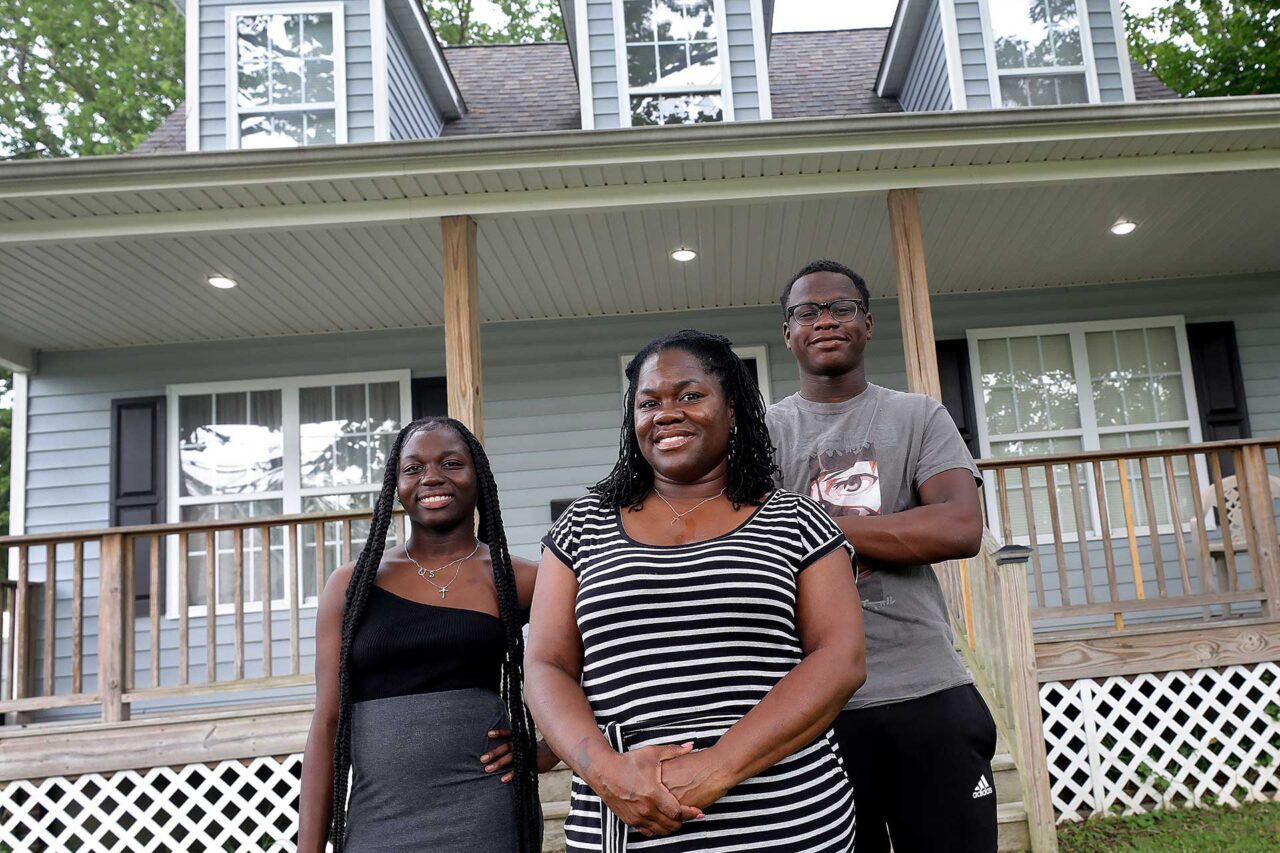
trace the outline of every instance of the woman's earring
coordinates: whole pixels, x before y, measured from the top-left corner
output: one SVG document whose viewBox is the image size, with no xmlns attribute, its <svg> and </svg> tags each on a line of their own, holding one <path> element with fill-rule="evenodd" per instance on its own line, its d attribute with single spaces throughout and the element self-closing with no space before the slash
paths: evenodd
<svg viewBox="0 0 1280 853">
<path fill-rule="evenodd" d="M 737 450 L 737 432 L 736 423 L 731 425 L 729 447 L 729 459 L 732 460 L 735 458 Z"/>
</svg>

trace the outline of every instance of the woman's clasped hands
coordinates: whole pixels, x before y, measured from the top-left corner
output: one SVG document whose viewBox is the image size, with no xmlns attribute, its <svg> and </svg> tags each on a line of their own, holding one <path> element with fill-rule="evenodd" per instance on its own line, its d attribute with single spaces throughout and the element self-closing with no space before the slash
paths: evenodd
<svg viewBox="0 0 1280 853">
<path fill-rule="evenodd" d="M 703 818 L 703 811 L 727 792 L 729 786 L 710 749 L 694 752 L 693 743 L 649 746 L 623 753 L 614 753 L 592 780 L 592 786 L 610 810 L 620 819 L 646 837 L 666 836 L 680 829 L 684 822 Z"/>
</svg>

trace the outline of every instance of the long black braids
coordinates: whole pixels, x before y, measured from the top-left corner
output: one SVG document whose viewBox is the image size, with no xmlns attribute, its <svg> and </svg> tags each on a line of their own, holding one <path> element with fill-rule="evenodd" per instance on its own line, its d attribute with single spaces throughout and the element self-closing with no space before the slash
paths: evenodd
<svg viewBox="0 0 1280 853">
<path fill-rule="evenodd" d="M 446 417 L 429 417 L 414 421 L 399 432 L 389 452 L 382 488 L 374 507 L 370 534 L 356 562 L 346 594 L 341 629 L 339 664 L 339 718 L 334 750 L 330 837 L 335 853 L 342 853 L 345 844 L 346 806 L 351 758 L 351 709 L 349 663 L 352 646 L 382 558 L 394 508 L 401 451 L 408 438 L 420 431 L 448 428 L 458 433 L 471 452 L 478 484 L 479 539 L 489 547 L 500 617 L 505 633 L 506 646 L 500 692 L 511 720 L 514 784 L 520 853 L 536 853 L 540 848 L 542 814 L 538 798 L 536 738 L 533 724 L 523 698 L 523 632 L 516 583 L 502 521 L 497 489 L 486 453 L 477 438 L 460 422 Z"/>
<path fill-rule="evenodd" d="M 654 471 L 641 453 L 635 430 L 634 410 L 638 376 L 643 365 L 651 356 L 669 349 L 679 349 L 697 357 L 708 372 L 716 377 L 726 397 L 733 406 L 735 427 L 731 435 L 729 451 L 729 470 L 726 494 L 735 506 L 760 504 L 764 495 L 772 490 L 778 469 L 774 456 L 774 447 L 766 427 L 764 402 L 755 379 L 733 349 L 729 338 L 693 330 L 683 330 L 652 340 L 632 358 L 624 371 L 629 385 L 624 396 L 623 419 L 619 440 L 619 455 L 612 472 L 590 489 L 610 508 L 638 507 L 653 489 Z"/>
</svg>

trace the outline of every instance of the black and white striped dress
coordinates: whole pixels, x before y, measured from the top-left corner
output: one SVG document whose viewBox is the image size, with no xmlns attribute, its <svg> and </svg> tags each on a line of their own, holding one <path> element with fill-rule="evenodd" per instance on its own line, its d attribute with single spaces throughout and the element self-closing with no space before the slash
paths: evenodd
<svg viewBox="0 0 1280 853">
<path fill-rule="evenodd" d="M 617 511 L 603 507 L 595 494 L 578 499 L 557 521 L 542 542 L 578 576 L 576 615 L 584 650 L 582 684 L 596 720 L 616 749 L 693 741 L 696 749 L 708 748 L 803 659 L 796 621 L 797 574 L 836 548 L 851 549 L 840 530 L 814 502 L 793 493 L 777 491 L 734 531 L 700 543 L 670 546 L 644 545 L 628 537 Z M 707 816 L 664 838 L 647 839 L 622 825 L 578 777 L 573 777 L 571 810 L 565 828 L 569 851 L 776 851 L 852 851 L 855 819 L 852 791 L 829 731 L 815 741 L 738 786 L 704 812 Z"/>
</svg>

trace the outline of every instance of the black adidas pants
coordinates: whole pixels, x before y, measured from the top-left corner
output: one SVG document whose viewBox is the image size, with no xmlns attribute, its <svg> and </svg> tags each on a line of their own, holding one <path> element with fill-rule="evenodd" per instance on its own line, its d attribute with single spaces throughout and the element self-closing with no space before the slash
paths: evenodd
<svg viewBox="0 0 1280 853">
<path fill-rule="evenodd" d="M 856 853 L 889 853 L 891 840 L 894 853 L 994 853 L 997 848 L 997 813 L 991 764 L 996 742 L 996 730 L 990 713 L 974 686 L 963 685 L 920 698 L 841 713 L 833 726 L 855 793 L 857 828 Z"/>
</svg>

